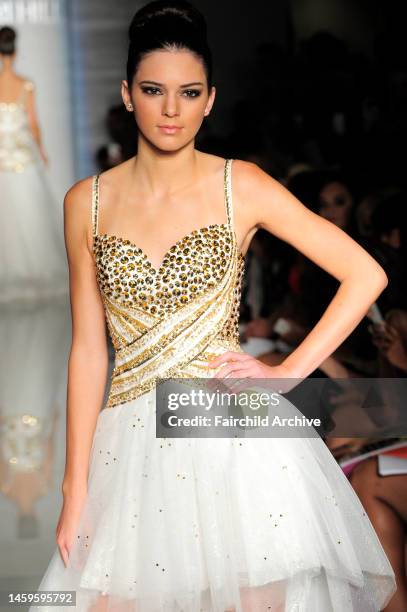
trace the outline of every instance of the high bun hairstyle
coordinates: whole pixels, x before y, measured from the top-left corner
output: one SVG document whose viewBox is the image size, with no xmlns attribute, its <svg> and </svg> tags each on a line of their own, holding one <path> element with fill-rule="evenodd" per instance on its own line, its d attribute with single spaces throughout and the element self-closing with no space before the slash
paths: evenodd
<svg viewBox="0 0 407 612">
<path fill-rule="evenodd" d="M 13 55 L 15 52 L 15 47 L 16 33 L 14 29 L 8 26 L 3 26 L 5 27 L 0 28 L 0 55 Z"/>
<path fill-rule="evenodd" d="M 139 64 L 144 54 L 159 49 L 188 49 L 201 59 L 204 65 L 209 90 L 212 84 L 212 58 L 207 39 L 207 30 L 205 18 L 195 7 L 186 0 L 154 0 L 137 11 L 133 18 L 129 28 L 129 47 L 127 65 L 127 81 L 130 89 Z"/>
</svg>

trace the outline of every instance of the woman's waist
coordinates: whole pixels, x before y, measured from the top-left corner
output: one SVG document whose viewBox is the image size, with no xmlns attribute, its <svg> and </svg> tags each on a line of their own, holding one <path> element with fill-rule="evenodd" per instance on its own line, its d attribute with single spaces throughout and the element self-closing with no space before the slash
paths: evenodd
<svg viewBox="0 0 407 612">
<path fill-rule="evenodd" d="M 191 376 L 202 377 L 212 377 L 216 370 L 209 367 L 209 362 L 224 353 L 229 351 L 236 352 L 243 352 L 238 341 L 231 339 L 225 339 L 216 339 L 209 344 L 204 350 L 195 357 L 188 363 L 184 365 L 181 369 L 184 374 L 190 374 Z"/>
<path fill-rule="evenodd" d="M 201 371 L 203 374 L 208 371 L 208 363 L 220 355 L 228 351 L 243 352 L 240 346 L 239 341 L 234 338 L 215 337 L 208 343 L 192 354 L 184 351 L 182 346 L 179 351 L 166 347 L 151 354 L 146 355 L 142 353 L 134 359 L 127 355 L 128 347 L 124 347 L 123 350 L 119 349 L 115 351 L 115 361 L 113 373 L 113 378 L 132 370 L 133 374 L 138 371 L 148 370 L 149 374 L 159 376 L 161 372 L 165 371 L 169 369 L 182 371 L 184 373 Z M 126 354 L 124 360 L 122 353 Z"/>
<path fill-rule="evenodd" d="M 174 353 L 167 354 L 165 350 L 157 354 L 152 358 L 145 361 L 140 360 L 123 364 L 120 359 L 120 351 L 116 351 L 115 366 L 113 373 L 108 402 L 108 408 L 133 399 L 154 388 L 158 380 L 175 378 L 211 378 L 216 374 L 219 368 L 210 368 L 208 363 L 226 351 L 243 352 L 239 344 L 235 339 L 221 338 L 216 337 L 193 356 Z"/>
</svg>

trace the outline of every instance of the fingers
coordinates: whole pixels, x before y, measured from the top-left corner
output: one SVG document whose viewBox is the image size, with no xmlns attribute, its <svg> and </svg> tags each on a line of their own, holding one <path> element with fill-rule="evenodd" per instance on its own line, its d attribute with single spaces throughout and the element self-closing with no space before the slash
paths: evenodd
<svg viewBox="0 0 407 612">
<path fill-rule="evenodd" d="M 239 368 L 241 369 L 234 370 L 232 369 L 229 374 L 227 374 L 224 376 L 220 376 L 221 378 L 234 379 L 238 379 L 247 378 L 249 377 L 251 372 L 250 368 L 245 368 L 247 369 Z"/>
<path fill-rule="evenodd" d="M 226 351 L 226 352 L 220 355 L 214 359 L 208 362 L 208 367 L 215 368 L 224 363 L 230 361 L 247 361 L 253 359 L 253 357 L 243 352 L 242 353 L 230 351 Z"/>
<path fill-rule="evenodd" d="M 229 387 L 230 386 L 234 393 L 238 393 L 242 392 L 247 389 L 251 389 L 253 385 L 252 379 L 247 377 L 248 376 L 242 376 L 238 378 L 238 377 L 231 379 L 227 379 L 227 383 Z"/>
<path fill-rule="evenodd" d="M 58 544 L 59 548 L 60 554 L 65 566 L 66 567 L 68 563 L 69 554 L 66 544 Z"/>
<path fill-rule="evenodd" d="M 253 358 L 244 362 L 236 363 L 229 363 L 221 367 L 219 371 L 215 374 L 214 378 L 241 377 L 249 376 L 252 370 L 252 364 L 255 360 Z"/>
</svg>

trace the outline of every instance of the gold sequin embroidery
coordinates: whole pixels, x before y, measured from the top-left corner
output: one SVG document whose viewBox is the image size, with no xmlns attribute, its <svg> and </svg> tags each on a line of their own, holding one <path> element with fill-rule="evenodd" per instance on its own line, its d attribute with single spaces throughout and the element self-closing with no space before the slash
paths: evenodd
<svg viewBox="0 0 407 612">
<path fill-rule="evenodd" d="M 241 351 L 239 344 L 238 322 L 242 281 L 244 270 L 244 256 L 238 252 L 236 237 L 232 224 L 231 183 L 230 172 L 231 160 L 226 160 L 224 178 L 227 222 L 205 226 L 192 231 L 176 242 L 166 254 L 159 268 L 154 268 L 144 251 L 128 239 L 108 234 L 98 234 L 98 208 L 99 202 L 98 175 L 93 180 L 92 214 L 93 246 L 97 279 L 103 302 L 108 328 L 116 353 L 115 365 L 107 406 L 111 407 L 131 400 L 152 389 L 159 377 L 191 377 L 208 375 L 203 355 L 230 350 Z"/>
</svg>

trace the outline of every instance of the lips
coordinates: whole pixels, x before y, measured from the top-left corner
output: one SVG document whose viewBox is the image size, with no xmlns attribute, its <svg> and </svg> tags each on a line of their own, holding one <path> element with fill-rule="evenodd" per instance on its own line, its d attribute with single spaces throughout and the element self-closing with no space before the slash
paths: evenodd
<svg viewBox="0 0 407 612">
<path fill-rule="evenodd" d="M 172 134 L 176 133 L 183 128 L 179 127 L 181 126 L 171 125 L 160 125 L 158 126 L 160 130 L 167 134 Z"/>
</svg>

